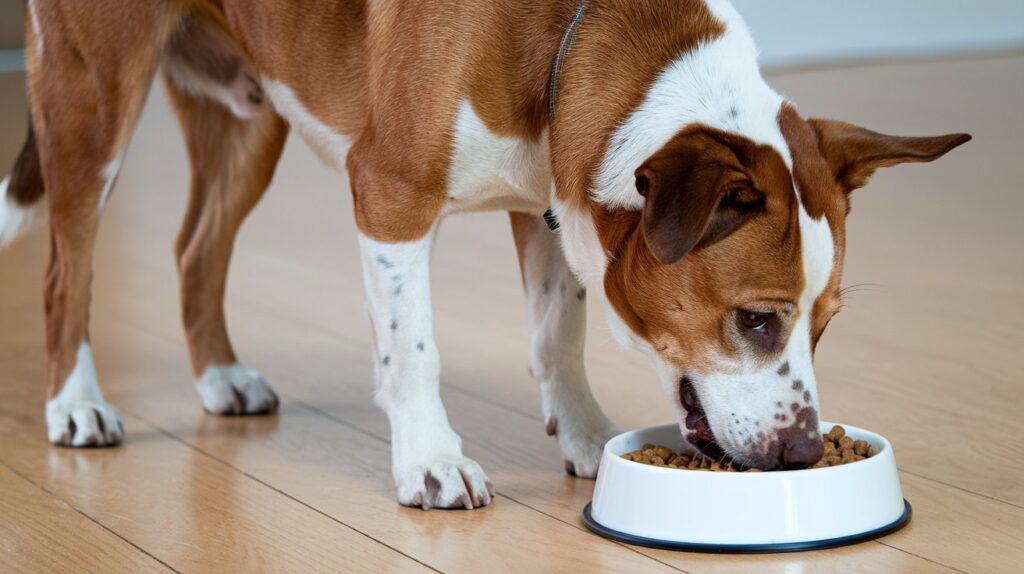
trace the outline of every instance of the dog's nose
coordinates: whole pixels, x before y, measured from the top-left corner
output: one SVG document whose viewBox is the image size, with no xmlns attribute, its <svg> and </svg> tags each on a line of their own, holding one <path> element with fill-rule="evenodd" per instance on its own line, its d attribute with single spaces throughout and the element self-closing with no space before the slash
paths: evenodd
<svg viewBox="0 0 1024 574">
<path fill-rule="evenodd" d="M 788 469 L 796 469 L 805 468 L 818 462 L 823 457 L 823 442 L 820 437 L 810 438 L 802 434 L 799 436 L 786 438 L 783 445 L 782 456 L 784 466 Z"/>
</svg>

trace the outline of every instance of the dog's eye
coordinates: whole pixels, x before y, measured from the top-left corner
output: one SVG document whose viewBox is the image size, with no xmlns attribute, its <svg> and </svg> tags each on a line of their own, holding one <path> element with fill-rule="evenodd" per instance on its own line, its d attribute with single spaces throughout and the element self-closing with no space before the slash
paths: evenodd
<svg viewBox="0 0 1024 574">
<path fill-rule="evenodd" d="M 738 185 L 728 190 L 722 197 L 721 204 L 725 207 L 729 207 L 742 210 L 750 210 L 758 208 L 762 206 L 764 201 L 763 195 L 747 185 Z"/>
<path fill-rule="evenodd" d="M 767 312 L 745 311 L 741 311 L 740 317 L 740 321 L 744 328 L 755 331 L 764 331 L 768 325 L 771 314 Z"/>
</svg>

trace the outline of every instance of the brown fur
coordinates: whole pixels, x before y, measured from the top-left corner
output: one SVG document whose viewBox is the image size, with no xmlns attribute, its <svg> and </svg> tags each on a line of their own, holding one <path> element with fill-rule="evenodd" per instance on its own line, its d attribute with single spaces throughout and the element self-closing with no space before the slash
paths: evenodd
<svg viewBox="0 0 1024 574">
<path fill-rule="evenodd" d="M 237 361 L 229 340 L 223 308 L 227 271 L 235 236 L 245 218 L 262 196 L 271 179 L 287 133 L 287 125 L 267 106 L 258 117 L 245 120 L 238 119 L 222 106 L 208 99 L 183 92 L 170 81 L 165 81 L 166 86 L 183 131 L 192 168 L 190 200 L 175 246 L 181 280 L 182 313 L 194 372 L 198 377 L 208 365 L 230 365 Z"/>
<path fill-rule="evenodd" d="M 39 3 L 36 10 L 44 32 L 45 49 L 38 55 L 32 34 L 28 43 L 28 86 L 43 183 L 49 198 L 52 253 L 46 278 L 47 346 L 49 358 L 49 397 L 56 395 L 74 366 L 78 347 L 88 339 L 88 312 L 92 249 L 96 234 L 100 195 L 103 187 L 102 170 L 126 144 L 158 64 L 158 58 L 175 19 L 176 8 L 165 3 L 119 2 L 112 0 L 97 0 L 86 3 L 68 2 Z"/>
</svg>

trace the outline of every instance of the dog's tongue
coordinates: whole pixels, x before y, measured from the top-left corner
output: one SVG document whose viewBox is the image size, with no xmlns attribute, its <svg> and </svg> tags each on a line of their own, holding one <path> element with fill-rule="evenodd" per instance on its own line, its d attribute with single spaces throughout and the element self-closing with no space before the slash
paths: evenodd
<svg viewBox="0 0 1024 574">
<path fill-rule="evenodd" d="M 685 424 L 688 429 L 693 431 L 688 438 L 691 440 L 703 440 L 708 441 L 713 440 L 713 436 L 705 414 L 703 412 L 694 410 L 687 413 Z"/>
<path fill-rule="evenodd" d="M 692 410 L 686 413 L 686 428 L 693 431 L 688 438 L 698 440 L 713 440 L 714 438 L 711 433 L 711 428 L 708 424 L 708 416 L 704 413 L 698 410 Z"/>
</svg>

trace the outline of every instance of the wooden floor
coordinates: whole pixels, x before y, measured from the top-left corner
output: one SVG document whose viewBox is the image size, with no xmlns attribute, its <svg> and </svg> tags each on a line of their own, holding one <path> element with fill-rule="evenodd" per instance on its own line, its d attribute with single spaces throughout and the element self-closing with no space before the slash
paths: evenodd
<svg viewBox="0 0 1024 574">
<path fill-rule="evenodd" d="M 232 268 L 228 306 L 234 341 L 244 361 L 267 374 L 284 401 L 280 417 L 231 419 L 204 416 L 192 387 L 180 325 L 171 243 L 184 207 L 188 173 L 183 146 L 160 89 L 155 90 L 104 218 L 96 259 L 91 335 L 104 390 L 123 415 L 129 438 L 123 448 L 75 451 L 48 445 L 43 427 L 44 371 L 41 282 L 48 249 L 46 232 L 38 229 L 0 255 L 0 571 L 199 571 L 688 572 L 1020 572 L 1024 561 L 1024 238 L 1024 168 L 1020 95 L 1024 89 L 1024 56 L 780 73 L 770 79 L 808 115 L 827 114 L 895 133 L 972 132 L 976 140 L 934 165 L 901 167 L 881 174 L 854 199 L 845 285 L 859 285 L 819 346 L 817 361 L 824 417 L 880 431 L 894 443 L 905 493 L 916 509 L 910 527 L 885 539 L 837 550 L 785 555 L 727 557 L 655 551 L 608 542 L 587 532 L 578 518 L 594 483 L 565 476 L 556 442 L 544 435 L 537 392 L 526 371 L 526 323 L 514 250 L 504 213 L 464 216 L 447 221 L 437 250 L 434 279 L 438 340 L 444 363 L 444 400 L 469 454 L 485 466 L 499 493 L 494 505 L 474 512 L 412 510 L 396 505 L 389 469 L 387 420 L 371 403 L 370 333 L 363 298 L 347 181 L 321 166 L 300 139 L 291 138 L 272 190 L 242 232 Z M 646 360 L 617 348 L 604 322 L 603 302 L 593 298 L 587 365 L 596 393 L 614 420 L 627 427 L 666 422 L 671 416 Z M 22 141 L 25 115 L 22 75 L 0 74 L 0 164 L 6 172 Z"/>
</svg>

